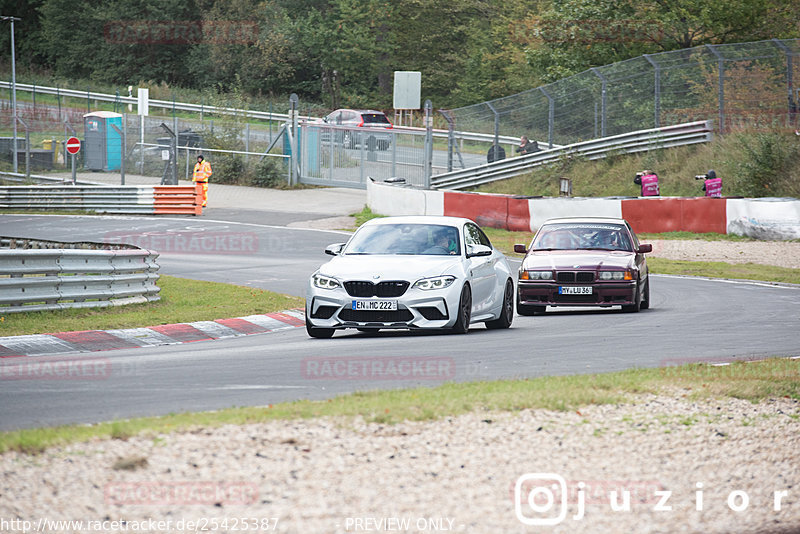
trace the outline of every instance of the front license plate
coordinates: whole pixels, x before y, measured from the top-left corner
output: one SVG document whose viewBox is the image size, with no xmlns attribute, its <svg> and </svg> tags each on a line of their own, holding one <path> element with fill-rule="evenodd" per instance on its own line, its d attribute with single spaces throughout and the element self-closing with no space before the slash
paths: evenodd
<svg viewBox="0 0 800 534">
<path fill-rule="evenodd" d="M 394 300 L 352 300 L 352 310 L 363 311 L 396 311 L 398 308 L 398 301 Z"/>
<path fill-rule="evenodd" d="M 559 294 L 568 295 L 592 295 L 592 287 L 588 286 L 581 286 L 577 287 L 571 286 L 559 286 Z"/>
</svg>

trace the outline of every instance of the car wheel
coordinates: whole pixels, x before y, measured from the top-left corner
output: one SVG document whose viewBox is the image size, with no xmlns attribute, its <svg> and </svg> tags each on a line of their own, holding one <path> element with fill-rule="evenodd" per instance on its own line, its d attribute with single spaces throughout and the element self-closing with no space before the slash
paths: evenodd
<svg viewBox="0 0 800 534">
<path fill-rule="evenodd" d="M 517 314 L 521 316 L 532 316 L 538 313 L 544 313 L 546 309 L 546 306 L 534 305 L 530 305 L 520 304 L 518 301 L 517 306 Z"/>
<path fill-rule="evenodd" d="M 644 293 L 641 304 L 641 309 L 649 309 L 650 307 L 650 293 L 649 280 L 649 276 L 646 284 Z"/>
<path fill-rule="evenodd" d="M 628 313 L 632 313 L 639 312 L 641 308 L 642 299 L 641 298 L 640 289 L 638 285 L 637 286 L 636 292 L 634 296 L 634 304 L 630 305 L 622 305 L 622 311 Z"/>
<path fill-rule="evenodd" d="M 334 329 L 330 328 L 323 328 L 313 327 L 306 319 L 306 329 L 309 336 L 315 338 L 323 339 L 327 339 L 332 337 L 334 333 Z"/>
<path fill-rule="evenodd" d="M 499 317 L 495 320 L 485 322 L 486 327 L 489 329 L 502 329 L 509 328 L 513 321 L 514 305 L 514 292 L 513 283 L 510 279 L 506 285 L 504 292 L 504 298 L 501 312 Z"/>
<path fill-rule="evenodd" d="M 457 313 L 458 314 L 456 322 L 451 329 L 451 332 L 457 334 L 465 334 L 468 332 L 471 318 L 471 309 L 472 303 L 471 290 L 469 286 L 465 284 L 462 290 Z"/>
</svg>

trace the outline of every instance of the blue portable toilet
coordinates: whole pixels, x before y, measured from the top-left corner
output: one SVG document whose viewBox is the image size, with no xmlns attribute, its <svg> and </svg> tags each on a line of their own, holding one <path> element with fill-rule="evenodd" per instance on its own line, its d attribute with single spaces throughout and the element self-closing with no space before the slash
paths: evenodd
<svg viewBox="0 0 800 534">
<path fill-rule="evenodd" d="M 121 162 L 121 135 L 111 127 L 112 123 L 122 130 L 122 115 L 117 113 L 102 111 L 89 113 L 84 115 L 84 123 L 85 131 L 83 151 L 84 167 L 89 170 L 106 171 L 120 170 Z"/>
</svg>

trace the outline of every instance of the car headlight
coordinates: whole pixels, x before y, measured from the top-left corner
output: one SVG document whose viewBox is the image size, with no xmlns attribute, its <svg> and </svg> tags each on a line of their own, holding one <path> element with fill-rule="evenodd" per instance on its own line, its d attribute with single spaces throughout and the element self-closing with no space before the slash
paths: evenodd
<svg viewBox="0 0 800 534">
<path fill-rule="evenodd" d="M 414 283 L 413 287 L 423 290 L 431 290 L 442 289 L 450 286 L 456 279 L 454 276 L 447 275 L 443 276 L 440 276 L 429 278 L 420 279 Z"/>
<path fill-rule="evenodd" d="M 521 272 L 520 279 L 523 280 L 553 280 L 553 271 L 526 271 Z"/>
<path fill-rule="evenodd" d="M 314 275 L 313 274 L 312 279 L 313 285 L 319 288 L 324 289 L 335 289 L 341 286 L 338 280 L 331 277 L 325 276 L 318 273 Z"/>
<path fill-rule="evenodd" d="M 601 271 L 599 274 L 599 280 L 633 280 L 633 274 L 631 270 L 627 270 L 623 271 Z"/>
</svg>

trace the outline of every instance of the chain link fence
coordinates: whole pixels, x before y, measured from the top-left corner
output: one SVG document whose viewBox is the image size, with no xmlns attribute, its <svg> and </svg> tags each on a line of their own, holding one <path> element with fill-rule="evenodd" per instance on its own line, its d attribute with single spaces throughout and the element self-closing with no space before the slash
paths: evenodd
<svg viewBox="0 0 800 534">
<path fill-rule="evenodd" d="M 794 83 L 800 52 L 800 39 L 774 40 L 722 45 L 709 45 L 643 56 L 605 66 L 593 68 L 565 79 L 511 96 L 451 110 L 457 129 L 513 136 L 525 135 L 546 144 L 567 144 L 640 130 L 701 120 L 714 120 L 717 131 L 797 129 L 800 94 Z"/>
</svg>

